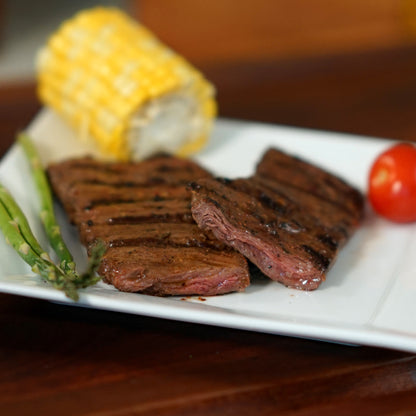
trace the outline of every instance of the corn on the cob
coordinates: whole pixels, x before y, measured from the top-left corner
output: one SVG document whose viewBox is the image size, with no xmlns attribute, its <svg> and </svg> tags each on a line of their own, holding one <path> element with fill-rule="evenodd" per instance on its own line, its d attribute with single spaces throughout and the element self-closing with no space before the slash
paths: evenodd
<svg viewBox="0 0 416 416">
<path fill-rule="evenodd" d="M 216 111 L 215 92 L 213 86 L 192 66 L 183 58 L 164 45 L 147 29 L 118 9 L 98 7 L 80 12 L 61 26 L 50 38 L 46 46 L 40 51 L 37 64 L 38 71 L 38 93 L 41 101 L 62 116 L 77 132 L 78 136 L 92 138 L 105 156 L 121 160 L 143 158 L 161 150 L 185 157 L 199 150 L 207 140 Z"/>
</svg>

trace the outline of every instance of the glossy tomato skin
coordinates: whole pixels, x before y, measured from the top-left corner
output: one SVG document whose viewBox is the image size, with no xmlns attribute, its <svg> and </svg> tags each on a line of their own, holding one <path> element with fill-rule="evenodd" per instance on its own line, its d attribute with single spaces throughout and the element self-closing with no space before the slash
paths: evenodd
<svg viewBox="0 0 416 416">
<path fill-rule="evenodd" d="M 416 147 L 407 143 L 400 143 L 391 147 L 378 156 L 374 162 L 369 173 L 368 194 L 369 200 L 374 210 L 383 217 L 395 222 L 404 223 L 416 221 Z"/>
</svg>

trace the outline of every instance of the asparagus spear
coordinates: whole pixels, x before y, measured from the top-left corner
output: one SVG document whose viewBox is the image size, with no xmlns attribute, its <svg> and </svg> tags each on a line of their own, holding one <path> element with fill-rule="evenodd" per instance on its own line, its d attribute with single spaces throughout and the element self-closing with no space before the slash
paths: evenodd
<svg viewBox="0 0 416 416">
<path fill-rule="evenodd" d="M 5 187 L 0 183 L 0 200 L 3 206 L 10 218 L 11 224 L 14 225 L 32 249 L 37 255 L 50 261 L 49 255 L 44 250 L 40 245 L 33 234 L 31 230 L 27 220 L 24 214 L 18 205 Z"/>
<path fill-rule="evenodd" d="M 33 272 L 39 275 L 54 286 L 57 289 L 64 291 L 67 296 L 76 301 L 79 297 L 77 291 L 78 288 L 85 288 L 98 282 L 101 278 L 95 274 L 106 247 L 103 241 L 99 241 L 91 248 L 89 264 L 86 271 L 80 275 L 74 272 L 69 274 L 53 263 L 48 253 L 41 247 L 33 233 L 24 214 L 14 199 L 5 187 L 0 182 L 0 229 L 5 236 L 8 244 L 12 246 L 23 260 L 31 266 Z"/>
<path fill-rule="evenodd" d="M 75 282 L 66 275 L 61 269 L 51 262 L 49 256 L 40 246 L 32 233 L 24 215 L 11 196 L 4 187 L 0 184 L 0 228 L 5 236 L 8 244 L 12 246 L 22 259 L 31 266 L 33 272 L 39 275 L 51 284 L 57 289 L 64 291 L 67 296 L 75 301 L 79 299 Z"/>
<path fill-rule="evenodd" d="M 62 237 L 55 215 L 51 190 L 36 149 L 27 135 L 23 133 L 18 136 L 18 141 L 22 146 L 30 164 L 36 187 L 41 199 L 41 219 L 51 245 L 60 260 L 60 265 L 54 264 L 47 253 L 40 245 L 31 231 L 29 224 L 24 214 L 7 189 L 0 182 L 0 228 L 3 232 L 7 241 L 28 264 L 32 267 L 32 271 L 40 275 L 56 288 L 64 291 L 68 297 L 74 300 L 78 300 L 77 289 L 86 287 L 97 283 L 101 278 L 95 274 L 106 248 L 105 244 L 99 240 L 90 250 L 90 259 L 86 272 L 80 275 L 76 272 L 73 258 Z"/>
<path fill-rule="evenodd" d="M 17 138 L 24 151 L 29 162 L 36 187 L 40 196 L 41 208 L 40 217 L 51 245 L 60 260 L 60 266 L 67 274 L 76 276 L 75 269 L 75 264 L 73 258 L 62 237 L 61 231 L 56 219 L 53 204 L 53 199 L 49 184 L 38 153 L 29 136 L 24 133 L 20 133 Z"/>
<path fill-rule="evenodd" d="M 101 277 L 96 275 L 96 272 L 100 264 L 101 259 L 104 254 L 107 247 L 102 240 L 98 240 L 90 249 L 89 263 L 85 272 L 81 275 L 77 277 L 76 282 L 77 286 L 81 288 L 85 288 L 94 284 L 101 280 Z"/>
</svg>

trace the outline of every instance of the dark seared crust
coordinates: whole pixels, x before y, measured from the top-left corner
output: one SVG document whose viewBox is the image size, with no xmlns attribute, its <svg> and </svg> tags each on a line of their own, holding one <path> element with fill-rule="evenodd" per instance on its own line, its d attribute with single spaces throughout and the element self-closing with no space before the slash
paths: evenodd
<svg viewBox="0 0 416 416">
<path fill-rule="evenodd" d="M 123 291 L 142 292 L 160 296 L 171 295 L 213 295 L 243 290 L 249 283 L 248 265 L 244 257 L 216 239 L 211 232 L 203 232 L 195 223 L 192 217 L 190 207 L 191 194 L 185 185 L 198 177 L 210 177 L 209 173 L 191 161 L 167 156 L 158 156 L 140 163 L 103 163 L 87 158 L 66 161 L 49 167 L 48 174 L 55 193 L 61 201 L 71 220 L 78 228 L 81 240 L 88 248 L 98 239 L 103 240 L 108 247 L 99 270 L 104 280 Z"/>
<path fill-rule="evenodd" d="M 154 223 L 155 222 L 183 222 L 188 223 L 193 222 L 190 210 L 190 201 L 186 199 L 180 200 L 158 201 L 139 201 L 126 203 L 124 202 L 115 202 L 114 204 L 96 205 L 90 206 L 74 213 L 73 217 L 76 224 L 86 224 L 90 226 L 97 224 L 106 224 L 110 225 L 121 224 L 134 224 L 146 222 Z"/>
<path fill-rule="evenodd" d="M 108 247 L 129 247 L 145 245 L 151 245 L 157 247 L 163 247 L 167 245 L 173 247 L 202 247 L 223 250 L 227 247 L 225 243 L 221 242 L 209 231 L 202 231 L 194 222 L 190 223 L 167 223 L 149 223 L 129 224 L 111 225 L 111 233 L 108 233 L 108 224 L 101 224 L 85 227 L 83 234 L 84 244 L 89 246 L 97 239 L 104 241 Z"/>
<path fill-rule="evenodd" d="M 149 159 L 141 163 L 104 163 L 87 157 L 78 159 L 72 159 L 48 166 L 49 179 L 54 190 L 61 201 L 72 222 L 75 222 L 73 217 L 74 212 L 94 206 L 119 202 L 133 202 L 147 200 L 185 199 L 190 196 L 186 189 L 186 184 L 192 179 L 210 176 L 208 172 L 196 164 L 183 159 L 166 156 L 162 156 Z"/>
<path fill-rule="evenodd" d="M 314 195 L 322 200 L 327 200 L 347 211 L 353 216 L 362 215 L 364 201 L 360 192 L 340 178 L 335 175 L 329 173 L 321 168 L 302 159 L 295 157 L 275 148 L 270 148 L 263 156 L 257 166 L 256 172 L 255 176 L 266 178 L 305 191 Z"/>
<path fill-rule="evenodd" d="M 189 194 L 185 187 L 181 184 L 177 186 L 168 184 L 162 184 L 158 186 L 120 186 L 108 185 L 104 183 L 89 183 L 77 182 L 76 186 L 72 186 L 68 191 L 68 197 L 77 201 L 77 211 L 86 210 L 102 206 L 110 206 L 119 203 L 135 203 L 139 201 L 155 202 L 173 200 L 183 200 L 189 197 Z"/>
<path fill-rule="evenodd" d="M 340 249 L 357 227 L 362 216 L 363 201 L 358 191 L 336 178 L 320 169 L 313 180 L 306 185 L 299 179 L 295 179 L 293 186 L 288 178 L 282 182 L 278 163 L 272 163 L 274 154 L 280 160 L 281 153 L 273 150 L 266 153 L 266 166 L 272 165 L 272 170 L 265 170 L 265 175 L 257 173 L 251 178 L 231 180 L 206 178 L 194 182 L 191 186 L 193 192 L 192 213 L 198 225 L 205 230 L 211 230 L 217 238 L 239 251 L 255 264 L 261 271 L 272 279 L 294 288 L 314 291 L 324 280 L 327 272 L 333 263 Z M 300 163 L 304 171 L 317 172 L 315 167 L 305 168 L 306 162 L 293 158 L 293 175 L 299 178 L 302 174 L 297 172 Z M 283 170 L 286 174 L 290 170 L 290 158 L 286 154 Z M 259 164 L 258 171 L 263 171 L 263 165 Z"/>
<path fill-rule="evenodd" d="M 248 283 L 248 278 L 246 270 L 247 266 L 246 260 L 241 256 L 236 256 L 235 252 L 228 250 L 218 250 L 210 248 L 188 247 L 180 247 L 170 246 L 168 250 L 164 247 L 156 246 L 141 245 L 132 247 L 118 247 L 107 251 L 101 263 L 100 271 L 104 277 L 120 290 L 132 292 L 142 292 L 154 295 L 164 296 L 169 295 L 190 295 L 201 294 L 205 296 L 216 295 L 244 289 Z"/>
</svg>

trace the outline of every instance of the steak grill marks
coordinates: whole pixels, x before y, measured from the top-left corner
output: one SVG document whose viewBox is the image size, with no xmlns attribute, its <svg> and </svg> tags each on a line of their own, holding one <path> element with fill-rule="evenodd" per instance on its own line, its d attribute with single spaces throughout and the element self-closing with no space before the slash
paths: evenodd
<svg viewBox="0 0 416 416">
<path fill-rule="evenodd" d="M 226 180 L 206 178 L 194 182 L 191 187 L 193 192 L 192 213 L 199 226 L 205 230 L 211 230 L 217 238 L 238 250 L 259 267 L 262 272 L 271 278 L 290 287 L 307 290 L 316 289 L 325 278 L 326 273 L 333 263 L 339 251 L 358 225 L 363 213 L 363 198 L 359 192 L 338 178 L 301 160 L 285 154 L 274 148 L 265 153 L 253 177 L 246 179 Z"/>
<path fill-rule="evenodd" d="M 352 216 L 361 215 L 362 213 L 364 201 L 361 194 L 347 183 L 335 175 L 330 174 L 322 169 L 297 157 L 292 156 L 275 148 L 270 148 L 264 155 L 257 167 L 256 172 L 257 177 L 267 178 L 289 186 L 312 194 L 319 198 L 330 202 L 349 212 Z"/>
<path fill-rule="evenodd" d="M 248 267 L 244 257 L 216 239 L 211 232 L 202 232 L 192 218 L 190 207 L 191 194 L 186 188 L 187 182 L 200 177 L 210 177 L 209 173 L 191 161 L 165 156 L 159 156 L 140 163 L 103 163 L 87 158 L 71 160 L 52 165 L 48 169 L 49 178 L 55 193 L 61 201 L 71 220 L 78 228 L 82 242 L 88 247 L 98 239 L 103 240 L 108 247 L 99 271 L 105 280 L 121 290 L 146 292 L 156 295 L 213 295 L 244 289 L 249 283 Z"/>
</svg>

